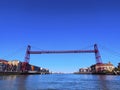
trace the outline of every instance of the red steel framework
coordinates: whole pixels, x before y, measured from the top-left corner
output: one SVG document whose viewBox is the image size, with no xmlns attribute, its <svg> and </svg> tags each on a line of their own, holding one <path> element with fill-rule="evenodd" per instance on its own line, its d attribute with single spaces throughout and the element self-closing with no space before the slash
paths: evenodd
<svg viewBox="0 0 120 90">
<path fill-rule="evenodd" d="M 94 50 L 52 50 L 54 51 L 48 50 L 35 51 L 31 51 L 31 47 L 32 46 L 28 45 L 26 52 L 25 58 L 22 69 L 23 71 L 28 70 L 27 65 L 29 64 L 30 58 L 30 54 L 53 54 L 66 53 L 95 53 L 96 63 L 98 64 L 102 64 L 102 62 L 100 54 L 98 49 L 97 44 L 94 44 Z"/>
</svg>

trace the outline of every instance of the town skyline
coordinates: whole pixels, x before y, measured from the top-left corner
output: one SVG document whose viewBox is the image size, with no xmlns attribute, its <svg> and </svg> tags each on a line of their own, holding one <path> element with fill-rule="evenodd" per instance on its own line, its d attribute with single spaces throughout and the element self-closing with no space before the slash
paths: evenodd
<svg viewBox="0 0 120 90">
<path fill-rule="evenodd" d="M 119 6 L 120 1 L 116 0 L 97 0 L 99 1 L 93 0 L 50 0 L 52 1 L 47 0 L 41 1 L 43 0 L 16 0 L 18 1 L 13 0 L 9 1 L 10 0 L 0 1 L 0 12 L 1 10 L 0 19 L 0 42 L 1 40 L 0 49 L 0 58 L 7 60 L 13 60 L 18 59 L 16 60 L 24 61 L 25 54 L 27 47 L 27 45 L 31 45 L 31 50 L 81 50 L 94 49 L 95 42 L 98 46 L 103 63 L 111 62 L 115 66 L 117 66 L 120 60 L 119 55 L 120 44 L 119 40 L 120 36 L 120 24 L 119 26 L 120 20 L 120 4 Z M 51 71 L 59 72 L 74 72 L 81 67 L 87 67 L 91 65 L 96 63 L 95 57 L 94 53 L 92 54 L 76 54 L 44 55 L 31 55 L 30 60 L 30 64 L 47 68 Z"/>
</svg>

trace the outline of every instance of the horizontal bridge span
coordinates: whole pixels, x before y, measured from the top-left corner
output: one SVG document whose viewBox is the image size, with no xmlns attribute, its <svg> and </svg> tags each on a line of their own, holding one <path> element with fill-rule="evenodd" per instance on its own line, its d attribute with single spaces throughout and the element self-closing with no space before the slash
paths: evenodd
<svg viewBox="0 0 120 90">
<path fill-rule="evenodd" d="M 28 51 L 29 54 L 48 54 L 57 53 L 55 54 L 64 53 L 95 53 L 95 50 L 65 50 L 63 51 Z"/>
</svg>

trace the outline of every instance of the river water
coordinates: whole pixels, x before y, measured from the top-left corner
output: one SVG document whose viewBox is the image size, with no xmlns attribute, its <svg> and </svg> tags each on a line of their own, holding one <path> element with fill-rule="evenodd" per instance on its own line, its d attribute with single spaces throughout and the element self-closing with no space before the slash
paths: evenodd
<svg viewBox="0 0 120 90">
<path fill-rule="evenodd" d="M 0 76 L 0 90 L 120 90 L 120 76 L 110 75 L 84 75 L 78 74 L 80 75 L 72 74 L 49 74 L 47 75 L 12 75 Z"/>
</svg>

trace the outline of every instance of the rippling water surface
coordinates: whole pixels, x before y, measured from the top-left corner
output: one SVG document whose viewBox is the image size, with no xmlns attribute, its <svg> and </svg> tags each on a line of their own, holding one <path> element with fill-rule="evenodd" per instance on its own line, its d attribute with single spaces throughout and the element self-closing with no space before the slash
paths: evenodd
<svg viewBox="0 0 120 90">
<path fill-rule="evenodd" d="M 0 90 L 120 90 L 120 76 L 108 75 L 83 75 L 67 74 L 50 74 L 48 75 L 18 75 L 0 76 Z"/>
</svg>

